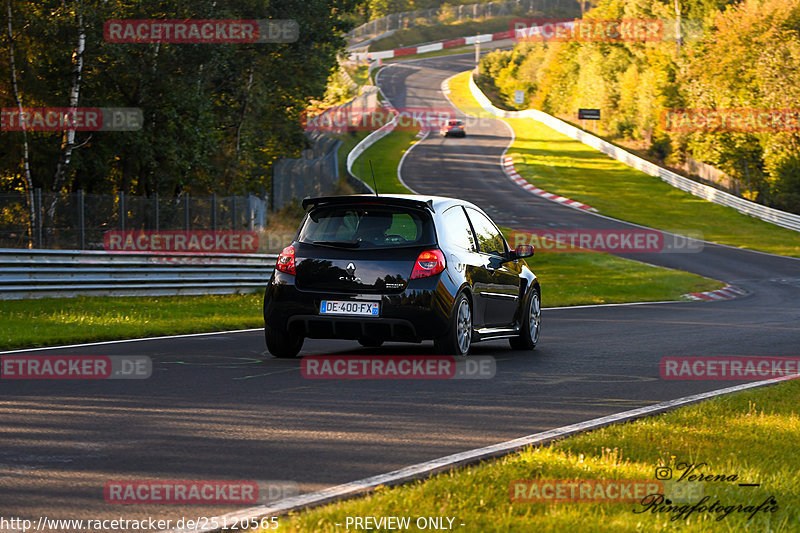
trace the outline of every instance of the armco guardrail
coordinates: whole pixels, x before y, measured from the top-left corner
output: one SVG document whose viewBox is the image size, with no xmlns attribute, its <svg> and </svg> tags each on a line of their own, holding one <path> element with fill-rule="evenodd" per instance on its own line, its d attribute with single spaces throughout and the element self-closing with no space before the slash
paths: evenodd
<svg viewBox="0 0 800 533">
<path fill-rule="evenodd" d="M 698 183 L 654 164 L 630 153 L 608 142 L 541 111 L 532 109 L 521 111 L 505 111 L 494 106 L 489 99 L 478 87 L 472 75 L 469 75 L 469 85 L 471 93 L 486 111 L 498 117 L 517 118 L 530 118 L 538 121 L 571 138 L 577 140 L 602 152 L 613 158 L 650 175 L 657 177 L 675 187 L 696 196 L 717 204 L 733 208 L 742 213 L 791 230 L 800 231 L 800 216 L 764 206 L 735 196 L 706 185 Z"/>
<path fill-rule="evenodd" d="M 384 137 L 393 131 L 397 123 L 397 114 L 390 121 L 368 135 L 351 150 L 347 157 L 347 170 L 350 175 L 355 177 L 355 175 L 352 171 L 352 167 L 356 160 L 365 150 Z M 372 192 L 375 190 L 365 182 L 366 187 Z"/>
<path fill-rule="evenodd" d="M 426 9 L 389 14 L 361 25 L 348 32 L 347 37 L 351 39 L 361 39 L 389 31 L 409 28 L 420 25 L 440 24 L 444 20 L 459 22 L 467 20 L 475 20 L 512 15 L 523 16 L 534 14 L 539 16 L 543 13 L 553 12 L 561 14 L 570 13 L 576 16 L 582 12 L 580 3 L 574 0 L 506 0 L 494 2 L 483 2 L 465 5 L 442 6 Z"/>
<path fill-rule="evenodd" d="M 348 153 L 346 161 L 346 169 L 351 177 L 358 179 L 352 171 L 352 167 L 356 160 L 365 150 L 384 137 L 393 131 L 397 124 L 398 118 L 398 114 L 378 85 L 378 90 L 384 99 L 386 108 L 395 113 L 395 116 L 390 121 L 368 135 L 361 141 Z M 376 192 L 367 183 L 361 180 L 366 188 L 371 192 Z M 370 65 L 370 75 L 372 70 L 372 65 Z M 377 77 L 376 79 L 376 87 L 377 85 Z"/>
<path fill-rule="evenodd" d="M 158 296 L 171 295 L 228 294 L 240 292 L 256 292 L 264 290 L 273 270 L 277 256 L 270 254 L 185 254 L 177 253 L 161 254 L 89 251 L 0 249 L 0 300 L 53 297 L 96 296 Z"/>
</svg>

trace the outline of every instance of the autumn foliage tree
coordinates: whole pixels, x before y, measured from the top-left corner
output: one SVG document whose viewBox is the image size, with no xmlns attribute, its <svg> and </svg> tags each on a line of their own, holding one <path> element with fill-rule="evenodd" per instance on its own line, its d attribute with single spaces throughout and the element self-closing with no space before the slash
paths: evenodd
<svg viewBox="0 0 800 533">
<path fill-rule="evenodd" d="M 573 120 L 578 108 L 600 108 L 603 118 L 599 132 L 611 138 L 643 142 L 654 158 L 677 164 L 690 156 L 719 168 L 738 181 L 743 189 L 752 191 L 751 197 L 773 207 L 800 212 L 800 138 L 797 127 L 759 131 L 732 131 L 728 130 L 674 131 L 664 125 L 663 114 L 667 109 L 728 109 L 781 110 L 797 113 L 800 108 L 800 4 L 795 0 L 744 0 L 737 2 L 710 0 L 680 0 L 683 44 L 677 48 L 674 33 L 668 33 L 675 19 L 674 0 L 660 0 L 653 2 L 629 2 L 621 0 L 601 0 L 585 17 L 589 19 L 664 19 L 666 39 L 650 41 L 520 43 L 512 50 L 489 53 L 481 62 L 481 81 L 512 109 L 515 90 L 527 92 L 526 104 Z"/>
<path fill-rule="evenodd" d="M 157 0 L 36 0 L 3 0 L 0 64 L 0 107 L 16 107 L 17 95 L 23 107 L 115 107 L 140 108 L 145 122 L 139 131 L 99 132 L 0 132 L 0 190 L 27 190 L 33 187 L 56 192 L 82 190 L 95 193 L 159 194 L 164 195 L 261 192 L 269 185 L 272 163 L 279 157 L 296 156 L 305 145 L 300 116 L 310 100 L 323 97 L 328 78 L 337 65 L 336 57 L 345 44 L 342 34 L 350 28 L 343 19 L 357 7 L 357 0 L 240 0 L 167 3 Z M 295 19 L 301 32 L 297 42 L 232 44 L 126 43 L 106 42 L 103 32 L 104 22 L 116 19 Z M 25 179 L 25 162 L 30 167 L 30 184 Z"/>
</svg>

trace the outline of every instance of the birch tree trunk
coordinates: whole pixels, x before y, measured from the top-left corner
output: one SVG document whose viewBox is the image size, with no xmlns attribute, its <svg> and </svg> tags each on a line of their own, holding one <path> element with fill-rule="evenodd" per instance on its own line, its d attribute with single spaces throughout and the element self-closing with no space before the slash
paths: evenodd
<svg viewBox="0 0 800 533">
<path fill-rule="evenodd" d="M 247 111 L 252 88 L 253 85 L 255 64 L 254 61 L 249 70 L 249 75 L 242 105 L 242 109 L 240 114 L 239 123 L 237 127 L 236 140 L 236 162 L 240 162 L 240 153 L 241 131 L 247 115 Z"/>
<path fill-rule="evenodd" d="M 54 218 L 58 195 L 66 181 L 67 171 L 70 164 L 73 151 L 76 147 L 75 142 L 75 129 L 69 129 L 62 136 L 61 154 L 57 164 L 52 188 L 54 195 L 48 206 L 47 212 L 50 222 Z M 79 104 L 82 77 L 86 35 L 85 33 L 82 2 L 79 2 L 78 17 L 78 40 L 72 58 L 73 66 L 69 105 L 70 111 L 75 111 Z"/>
<path fill-rule="evenodd" d="M 23 178 L 27 204 L 28 208 L 28 222 L 29 248 L 33 247 L 36 218 L 36 214 L 33 195 L 33 186 L 30 169 L 29 149 L 27 137 L 27 124 L 21 121 L 23 140 Z M 12 25 L 12 11 L 11 0 L 7 0 L 7 34 L 9 45 L 9 57 L 12 87 L 15 103 L 19 112 L 19 116 L 21 119 L 23 110 L 17 79 L 15 61 L 13 28 Z"/>
</svg>

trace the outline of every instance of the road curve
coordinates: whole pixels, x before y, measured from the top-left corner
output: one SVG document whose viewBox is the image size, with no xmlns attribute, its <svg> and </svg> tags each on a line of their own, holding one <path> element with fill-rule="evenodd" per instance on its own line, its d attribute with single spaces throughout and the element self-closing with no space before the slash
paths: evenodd
<svg viewBox="0 0 800 533">
<path fill-rule="evenodd" d="M 236 509 L 229 506 L 123 506 L 104 503 L 103 483 L 121 479 L 232 479 L 297 481 L 302 491 L 315 490 L 462 451 L 633 408 L 730 385 L 737 382 L 667 381 L 659 379 L 659 359 L 674 355 L 752 355 L 797 356 L 800 311 L 800 261 L 717 246 L 708 246 L 699 254 L 653 254 L 647 261 L 728 281 L 751 291 L 748 296 L 725 302 L 687 302 L 638 306 L 545 310 L 542 342 L 533 355 L 511 351 L 503 340 L 475 345 L 475 354 L 497 357 L 497 376 L 490 380 L 428 381 L 327 381 L 303 379 L 299 361 L 278 360 L 266 355 L 261 331 L 253 331 L 104 344 L 25 353 L 70 354 L 149 355 L 155 363 L 152 378 L 139 381 L 0 381 L 0 516 L 83 518 L 174 518 L 218 515 Z M 554 227 L 615 228 L 625 224 L 570 209 L 524 193 L 504 176 L 498 162 L 510 136 L 504 124 L 491 119 L 464 140 L 432 137 L 417 145 L 404 160 L 403 179 L 418 192 L 455 195 L 478 203 L 505 226 L 528 227 L 545 223 Z M 468 58 L 445 57 L 389 67 L 380 75 L 383 88 L 396 107 L 449 105 L 438 90 L 442 80 L 471 66 Z M 345 341 L 307 341 L 302 354 L 431 354 L 432 345 L 390 344 L 372 351 Z M 548 280 L 542 280 L 545 305 Z M 505 492 L 508 487 L 484 487 Z"/>
</svg>

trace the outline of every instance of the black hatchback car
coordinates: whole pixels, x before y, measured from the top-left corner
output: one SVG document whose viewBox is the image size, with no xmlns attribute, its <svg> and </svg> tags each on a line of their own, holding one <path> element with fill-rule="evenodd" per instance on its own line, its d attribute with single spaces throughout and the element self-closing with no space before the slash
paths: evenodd
<svg viewBox="0 0 800 533">
<path fill-rule="evenodd" d="M 472 342 L 489 339 L 508 338 L 512 348 L 532 350 L 538 341 L 541 324 L 540 287 L 537 278 L 522 259 L 533 255 L 533 247 L 524 244 L 512 251 L 498 228 L 482 210 L 471 203 L 451 198 L 410 195 L 355 195 L 304 199 L 302 206 L 308 211 L 292 244 L 282 250 L 264 296 L 265 339 L 269 352 L 278 357 L 296 357 L 306 338 L 352 339 L 365 346 L 376 347 L 387 341 L 419 342 L 432 339 L 440 354 L 467 355 Z"/>
</svg>

